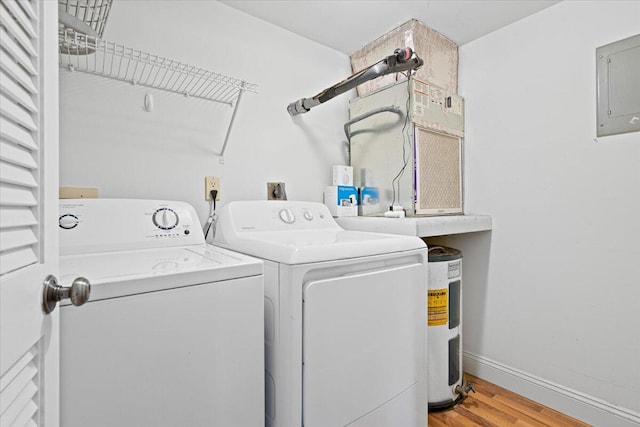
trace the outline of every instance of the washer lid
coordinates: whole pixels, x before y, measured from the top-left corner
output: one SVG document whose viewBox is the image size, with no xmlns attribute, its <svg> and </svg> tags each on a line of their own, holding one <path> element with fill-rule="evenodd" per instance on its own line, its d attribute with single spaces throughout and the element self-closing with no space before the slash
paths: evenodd
<svg viewBox="0 0 640 427">
<path fill-rule="evenodd" d="M 155 249 L 93 253 L 85 255 L 72 255 L 60 257 L 60 285 L 67 286 L 78 276 L 86 277 L 91 283 L 91 296 L 89 302 L 105 299 L 175 288 L 259 275 L 263 275 L 263 264 L 260 260 L 213 246 L 205 244 L 189 246 Z M 69 305 L 68 299 L 61 305 Z"/>
</svg>

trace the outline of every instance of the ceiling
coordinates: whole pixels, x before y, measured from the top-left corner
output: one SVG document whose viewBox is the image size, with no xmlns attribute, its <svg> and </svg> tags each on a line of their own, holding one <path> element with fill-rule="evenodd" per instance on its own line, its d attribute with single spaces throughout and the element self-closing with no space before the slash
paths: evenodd
<svg viewBox="0 0 640 427">
<path fill-rule="evenodd" d="M 349 55 L 385 33 L 411 19 L 417 19 L 460 45 L 464 44 L 555 4 L 557 0 L 392 0 L 221 0 L 231 7 Z"/>
</svg>

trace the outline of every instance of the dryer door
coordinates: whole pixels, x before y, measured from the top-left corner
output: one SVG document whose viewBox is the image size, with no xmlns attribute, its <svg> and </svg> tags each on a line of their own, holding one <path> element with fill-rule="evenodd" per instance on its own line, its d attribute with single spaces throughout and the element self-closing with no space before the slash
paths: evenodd
<svg viewBox="0 0 640 427">
<path fill-rule="evenodd" d="M 345 426 L 368 414 L 367 419 L 373 421 L 372 425 L 388 425 L 389 420 L 397 421 L 415 417 L 412 409 L 420 399 L 415 386 L 423 377 L 423 359 L 425 328 L 426 275 L 423 264 L 410 265 L 310 282 L 305 285 L 303 298 L 303 426 L 310 427 Z M 376 424 L 376 411 L 387 420 Z M 398 415 L 388 408 L 400 408 Z M 407 398 L 406 405 L 397 401 Z M 410 421 L 399 425 L 414 425 Z"/>
</svg>

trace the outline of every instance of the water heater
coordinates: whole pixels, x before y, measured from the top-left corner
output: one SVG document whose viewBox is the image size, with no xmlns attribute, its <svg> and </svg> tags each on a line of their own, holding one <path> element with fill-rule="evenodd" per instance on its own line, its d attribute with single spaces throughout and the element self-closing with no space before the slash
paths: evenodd
<svg viewBox="0 0 640 427">
<path fill-rule="evenodd" d="M 462 284 L 461 280 L 462 256 L 460 251 L 452 248 L 440 246 L 434 246 L 429 249 L 427 310 L 428 314 L 428 338 L 427 359 L 428 393 L 429 411 L 436 411 L 450 408 L 461 401 L 466 396 L 468 391 L 473 389 L 470 384 L 465 383 L 462 368 Z"/>
</svg>

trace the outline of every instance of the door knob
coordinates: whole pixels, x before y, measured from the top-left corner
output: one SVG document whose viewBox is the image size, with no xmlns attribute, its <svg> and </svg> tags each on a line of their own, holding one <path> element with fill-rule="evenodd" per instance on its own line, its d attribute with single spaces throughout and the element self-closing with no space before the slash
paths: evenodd
<svg viewBox="0 0 640 427">
<path fill-rule="evenodd" d="M 90 299 L 91 283 L 84 277 L 79 277 L 75 279 L 70 287 L 64 287 L 59 285 L 56 277 L 52 275 L 48 275 L 43 282 L 43 309 L 46 314 L 50 314 L 55 308 L 58 302 L 64 299 L 69 298 L 74 306 L 80 306 Z"/>
</svg>

